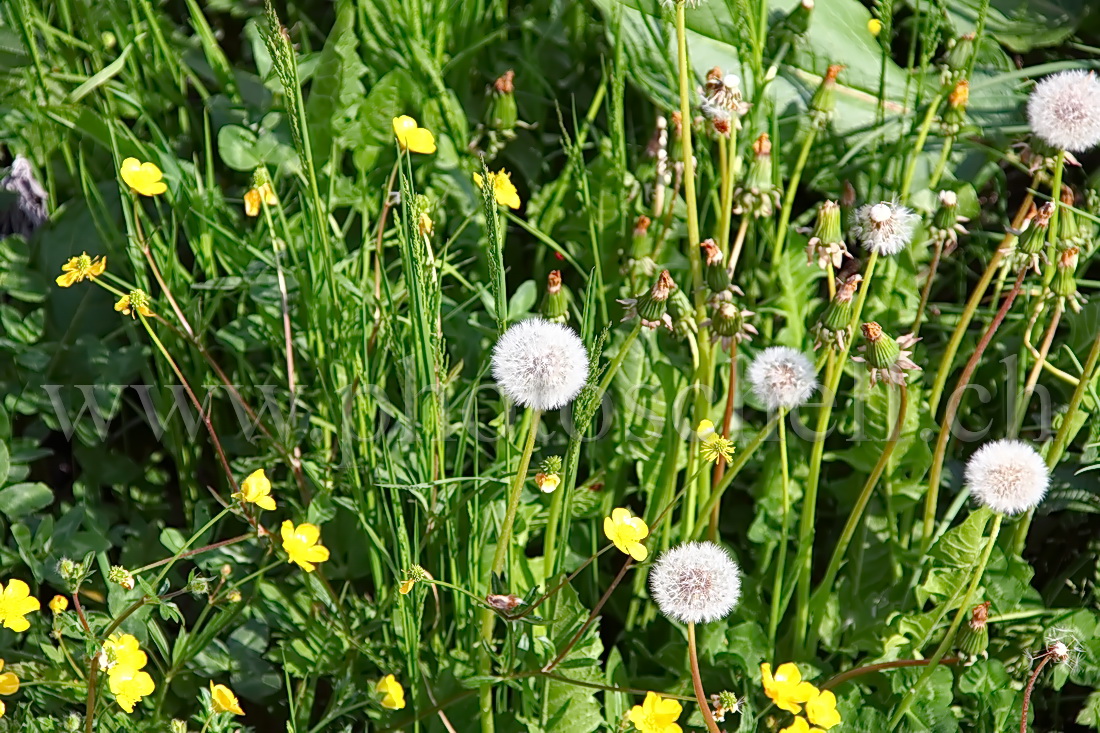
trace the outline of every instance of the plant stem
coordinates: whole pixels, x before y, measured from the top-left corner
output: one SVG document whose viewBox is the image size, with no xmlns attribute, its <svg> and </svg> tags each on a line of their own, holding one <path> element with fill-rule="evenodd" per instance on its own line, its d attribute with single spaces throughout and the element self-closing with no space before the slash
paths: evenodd
<svg viewBox="0 0 1100 733">
<path fill-rule="evenodd" d="M 939 488 L 947 445 L 951 437 L 952 425 L 966 390 L 981 358 L 996 331 L 1003 321 L 1020 291 L 1027 269 L 1022 267 L 1017 276 L 1015 283 L 972 353 L 947 404 L 937 440 L 930 471 L 924 507 L 921 554 L 925 554 L 931 545 L 938 501 Z"/>
<path fill-rule="evenodd" d="M 742 249 L 748 226 L 752 217 L 743 214 L 735 240 L 733 244 L 729 262 L 731 280 L 733 279 Z"/>
<path fill-rule="evenodd" d="M 777 266 L 782 255 L 798 185 L 817 134 L 817 126 L 811 126 L 806 132 L 804 140 L 790 178 L 783 202 L 777 226 L 776 237 L 772 260 L 773 266 Z"/>
<path fill-rule="evenodd" d="M 622 567 L 597 603 L 590 612 L 588 618 L 581 626 L 569 641 L 559 652 L 553 660 L 541 669 L 545 673 L 549 673 L 567 657 L 569 653 L 591 625 L 597 617 L 600 611 L 609 599 L 611 594 L 621 582 L 626 573 L 633 565 L 633 559 L 628 556 Z"/>
<path fill-rule="evenodd" d="M 695 183 L 695 173 L 692 142 L 691 76 L 689 70 L 686 37 L 686 2 L 677 2 L 675 18 L 677 41 L 679 88 L 681 121 L 681 142 L 684 182 L 684 191 L 687 214 L 688 254 L 692 275 L 693 290 L 696 310 L 702 307 L 704 293 L 703 288 L 701 257 L 699 250 L 700 241 Z"/>
<path fill-rule="evenodd" d="M 1022 712 L 1020 722 L 1020 733 L 1027 733 L 1027 724 L 1030 701 L 1033 690 L 1038 677 L 1041 672 L 1051 659 L 1051 654 L 1047 653 L 1043 657 L 1035 669 L 1030 677 L 1025 690 L 1022 706 Z"/>
<path fill-rule="evenodd" d="M 734 185 L 737 173 L 737 127 L 731 125 L 731 131 L 728 137 L 720 136 L 720 154 L 725 153 L 722 163 L 723 175 L 720 186 L 719 238 L 718 244 L 723 255 L 729 256 L 730 233 L 732 214 L 732 198 Z"/>
<path fill-rule="evenodd" d="M 920 301 L 912 329 L 913 336 L 918 336 L 925 312 L 933 283 L 939 266 L 943 251 L 943 241 L 936 241 L 933 250 L 933 256 L 930 264 L 928 276 L 921 293 Z"/>
<path fill-rule="evenodd" d="M 816 506 L 824 449 L 824 442 L 841 377 L 847 364 L 854 337 L 855 329 L 860 320 L 878 259 L 877 252 L 872 252 L 865 267 L 866 274 L 861 285 L 847 330 L 847 338 L 831 369 L 827 371 L 825 388 L 821 391 L 823 403 L 818 413 L 810 459 L 809 472 L 804 495 L 796 562 L 800 562 L 797 572 L 797 598 L 795 624 L 795 648 L 801 650 L 805 643 L 809 620 L 810 582 L 815 531 Z"/>
<path fill-rule="evenodd" d="M 777 427 L 779 441 L 781 480 L 781 530 L 770 606 L 769 627 L 769 646 L 774 647 L 782 604 L 782 588 L 789 536 L 790 505 L 789 484 L 789 472 L 786 441 L 786 410 L 780 408 Z"/>
<path fill-rule="evenodd" d="M 721 435 L 728 437 L 730 433 L 735 400 L 737 377 L 737 339 L 730 339 L 730 348 L 729 357 L 730 361 L 726 404 L 722 424 Z M 720 512 L 720 505 L 715 505 L 710 517 L 710 525 L 709 534 L 712 541 L 716 540 L 717 536 L 718 521 Z M 716 485 L 721 479 L 727 462 L 720 456 L 714 467 L 712 478 L 712 485 Z"/>
<path fill-rule="evenodd" d="M 735 459 L 730 465 L 719 483 L 714 486 L 709 499 L 700 511 L 700 517 L 707 517 L 718 506 L 725 491 L 731 485 L 733 480 L 774 428 L 778 417 L 777 415 L 755 435 L 751 442 L 743 449 L 735 452 Z M 699 533 L 706 526 L 706 522 L 700 522 Z"/>
<path fill-rule="evenodd" d="M 505 566 L 512 534 L 512 529 L 537 436 L 541 415 L 541 411 L 531 409 L 527 439 L 514 477 L 508 491 L 508 502 L 506 512 L 495 551 L 490 572 L 486 578 L 485 589 L 487 593 L 492 592 L 492 577 L 501 574 Z M 482 646 L 479 657 L 479 674 L 488 675 L 491 671 L 491 657 L 490 648 L 492 641 L 496 614 L 492 609 L 486 608 L 481 610 L 481 636 Z M 493 733 L 494 727 L 491 684 L 486 682 L 481 685 L 479 693 L 481 722 L 482 733 Z"/>
<path fill-rule="evenodd" d="M 836 675 L 820 686 L 821 691 L 832 689 L 849 680 L 863 675 L 892 669 L 921 666 L 926 666 L 931 662 L 927 658 L 917 660 L 895 660 L 852 669 Z M 956 664 L 961 660 L 957 657 L 941 659 L 940 664 Z"/>
<path fill-rule="evenodd" d="M 1030 400 L 1034 393 L 1034 389 L 1050 349 L 1064 309 L 1064 298 L 1060 297 L 1056 299 L 1053 311 L 1034 364 L 1028 374 L 1022 394 L 1016 405 L 1017 411 L 1014 435 L 1019 433 L 1026 415 Z"/>
<path fill-rule="evenodd" d="M 689 657 L 692 680 L 697 703 L 709 733 L 721 733 L 714 719 L 701 682 L 697 651 L 695 628 L 694 622 L 689 622 L 687 626 L 688 636 Z"/>
<path fill-rule="evenodd" d="M 907 202 L 916 167 L 921 157 L 931 126 L 942 100 L 942 94 L 937 94 L 929 104 L 921 125 L 919 129 L 917 138 L 914 144 L 913 156 L 910 160 L 905 172 L 903 182 L 898 199 L 903 203 Z"/>
<path fill-rule="evenodd" d="M 1005 254 L 1015 238 L 1015 234 L 1010 231 L 1005 234 L 968 300 L 946 347 L 938 368 L 929 399 L 929 411 L 932 415 L 936 413 L 947 379 L 950 374 L 955 356 L 977 309 Z M 1012 223 L 1012 230 L 1018 230 L 1027 216 L 1033 200 L 1032 193 L 1027 193 Z M 1030 188 L 1034 189 L 1038 185 L 1039 173 L 1031 181 Z"/>
<path fill-rule="evenodd" d="M 954 641 L 955 634 L 964 617 L 969 614 L 973 597 L 980 583 L 996 542 L 1004 515 L 996 513 L 987 543 L 975 569 L 973 576 L 966 593 L 942 641 L 931 658 L 925 671 L 899 704 L 888 726 L 888 730 L 894 730 L 918 694 L 928 681 L 950 646 Z"/>
</svg>

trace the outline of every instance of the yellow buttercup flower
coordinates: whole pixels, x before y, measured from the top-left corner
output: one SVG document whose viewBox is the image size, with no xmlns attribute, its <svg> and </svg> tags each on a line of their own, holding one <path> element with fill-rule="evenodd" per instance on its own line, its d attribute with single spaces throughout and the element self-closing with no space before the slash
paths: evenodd
<svg viewBox="0 0 1100 733">
<path fill-rule="evenodd" d="M 153 162 L 143 162 L 131 157 L 124 160 L 120 169 L 120 174 L 125 183 L 134 191 L 145 196 L 154 196 L 164 193 L 167 188 L 166 184 L 162 181 L 163 173 Z"/>
<path fill-rule="evenodd" d="M 705 460 L 715 463 L 720 459 L 730 462 L 734 451 L 734 445 L 729 439 L 717 433 L 711 420 L 703 419 L 697 428 L 697 435 L 701 443 L 701 454 Z"/>
<path fill-rule="evenodd" d="M 790 726 L 782 729 L 779 733 L 826 733 L 819 728 L 810 726 L 804 718 L 800 717 L 796 717 Z"/>
<path fill-rule="evenodd" d="M 152 317 L 154 314 L 148 306 L 149 302 L 149 297 L 143 290 L 137 289 L 132 291 L 127 295 L 123 296 L 114 306 L 114 310 L 136 318 L 136 314 L 145 317 Z"/>
<path fill-rule="evenodd" d="M 48 604 L 51 611 L 55 614 L 59 614 L 67 610 L 69 603 L 67 597 L 60 595 L 55 595 Z"/>
<path fill-rule="evenodd" d="M 544 473 L 540 472 L 535 475 L 535 482 L 539 489 L 544 493 L 553 493 L 561 482 L 561 478 L 559 474 L 555 473 Z"/>
<path fill-rule="evenodd" d="M 282 547 L 289 555 L 289 561 L 297 564 L 309 573 L 316 569 L 315 564 L 329 559 L 329 550 L 319 543 L 319 528 L 309 523 L 303 523 L 296 526 L 291 521 L 285 520 L 281 526 Z"/>
<path fill-rule="evenodd" d="M 403 709 L 406 704 L 404 694 L 404 690 L 393 674 L 388 674 L 380 680 L 376 688 L 377 692 L 383 695 L 381 703 L 383 707 L 390 709 L 397 710 Z"/>
<path fill-rule="evenodd" d="M 84 252 L 79 256 L 70 258 L 62 267 L 62 274 L 55 279 L 56 284 L 62 287 L 69 287 L 88 278 L 93 278 L 103 274 L 107 265 L 106 257 L 98 257 L 92 258 Z"/>
<path fill-rule="evenodd" d="M 245 212 L 248 217 L 255 217 L 259 215 L 262 202 L 269 206 L 274 206 L 278 201 L 270 182 L 264 182 L 260 186 L 249 189 L 244 196 L 244 204 Z"/>
<path fill-rule="evenodd" d="M 232 713 L 236 715 L 244 715 L 244 710 L 240 707 L 238 699 L 228 686 L 221 684 L 216 684 L 211 680 L 210 685 L 211 701 L 212 709 L 215 714 L 226 712 Z"/>
<path fill-rule="evenodd" d="M 607 538 L 612 541 L 616 548 L 640 562 L 645 560 L 648 555 L 648 550 L 640 541 L 649 535 L 649 528 L 641 518 L 632 516 L 626 508 L 617 508 L 612 511 L 611 516 L 604 519 L 604 532 Z"/>
<path fill-rule="evenodd" d="M 819 692 L 810 682 L 803 682 L 798 668 L 792 663 L 785 663 L 780 665 L 773 676 L 770 664 L 764 662 L 761 666 L 761 671 L 765 693 L 779 708 L 792 713 L 799 713 L 801 709 L 800 704 L 809 701 Z"/>
<path fill-rule="evenodd" d="M 3 672 L 0 676 L 0 695 L 6 696 L 15 694 L 21 686 L 17 676 L 11 672 Z M 0 658 L 0 672 L 2 672 L 4 665 L 4 660 Z"/>
<path fill-rule="evenodd" d="M 676 722 L 682 711 L 682 705 L 675 699 L 665 699 L 653 692 L 648 692 L 642 705 L 636 705 L 628 712 L 628 719 L 640 733 L 682 733 L 682 728 Z"/>
<path fill-rule="evenodd" d="M 411 592 L 417 580 L 410 578 L 403 581 L 402 582 L 399 587 L 399 594 L 406 595 Z"/>
<path fill-rule="evenodd" d="M 495 173 L 489 172 L 489 182 L 492 187 L 495 199 L 498 204 L 517 210 L 521 204 L 517 189 L 511 181 L 509 173 L 503 169 Z M 474 173 L 474 179 L 479 188 L 484 188 L 484 179 L 479 173 Z"/>
<path fill-rule="evenodd" d="M 105 643 L 103 647 L 106 658 L 106 664 L 99 665 L 112 674 L 121 669 L 139 670 L 147 664 L 147 655 L 140 650 L 138 640 L 130 634 L 116 634 L 111 635 Z"/>
<path fill-rule="evenodd" d="M 425 128 L 419 127 L 415 119 L 405 115 L 393 118 L 392 123 L 397 141 L 401 149 L 417 153 L 430 154 L 436 152 L 436 145 L 433 134 Z"/>
<path fill-rule="evenodd" d="M 867 28 L 871 35 L 877 37 L 880 33 L 883 27 L 883 24 L 881 20 L 874 18 L 870 18 L 867 23 Z"/>
<path fill-rule="evenodd" d="M 819 727 L 827 730 L 841 723 L 841 717 L 836 708 L 836 699 L 835 694 L 828 690 L 823 690 L 805 703 L 805 713 L 810 722 Z"/>
<path fill-rule="evenodd" d="M 132 713 L 135 705 L 144 697 L 153 693 L 156 687 L 149 673 L 140 670 L 127 667 L 118 667 L 109 677 L 109 688 L 121 708 L 128 713 Z"/>
<path fill-rule="evenodd" d="M 249 475 L 240 485 L 241 491 L 232 496 L 248 503 L 253 503 L 263 509 L 270 511 L 276 509 L 276 504 L 270 495 L 271 484 L 265 474 L 264 469 L 259 469 Z"/>
<path fill-rule="evenodd" d="M 427 212 L 423 212 L 419 215 L 418 222 L 418 230 L 420 235 L 429 240 L 434 233 L 434 223 L 430 216 Z"/>
<path fill-rule="evenodd" d="M 11 579 L 6 587 L 0 583 L 0 621 L 4 627 L 20 633 L 29 628 L 30 622 L 24 617 L 28 614 L 39 610 L 41 605 L 38 599 L 30 596 L 30 588 L 24 581 L 17 579 Z"/>
</svg>

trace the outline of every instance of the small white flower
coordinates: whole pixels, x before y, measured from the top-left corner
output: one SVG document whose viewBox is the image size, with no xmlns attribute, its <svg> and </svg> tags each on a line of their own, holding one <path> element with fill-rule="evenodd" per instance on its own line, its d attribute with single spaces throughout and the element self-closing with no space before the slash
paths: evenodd
<svg viewBox="0 0 1100 733">
<path fill-rule="evenodd" d="M 493 351 L 492 360 L 493 377 L 504 393 L 516 404 L 542 411 L 558 409 L 571 402 L 585 385 L 588 374 L 588 355 L 584 345 L 573 329 L 561 324 L 548 322 L 539 318 L 534 318 L 512 325 L 499 339 Z"/>
<path fill-rule="evenodd" d="M 913 236 L 919 216 L 904 206 L 891 202 L 863 205 L 853 213 L 852 234 L 864 248 L 881 256 L 889 256 L 899 253 L 909 244 Z"/>
<path fill-rule="evenodd" d="M 748 379 L 754 394 L 772 411 L 780 407 L 790 410 L 806 402 L 818 386 L 814 365 L 802 352 L 786 346 L 774 346 L 766 349 L 757 356 L 750 366 L 748 372 Z"/>
<path fill-rule="evenodd" d="M 1032 133 L 1056 149 L 1074 152 L 1085 152 L 1100 143 L 1100 81 L 1093 71 L 1071 70 L 1058 73 L 1047 77 L 1037 84 L 1028 101 L 1028 118 Z"/>
<path fill-rule="evenodd" d="M 740 571 L 736 563 L 724 549 L 711 542 L 689 542 L 670 549 L 660 556 L 650 573 L 649 579 L 651 594 L 663 614 L 672 619 L 685 623 L 702 623 L 721 619 L 730 613 L 739 599 L 741 586 Z"/>
<path fill-rule="evenodd" d="M 1049 471 L 1042 457 L 1029 444 L 1018 440 L 1002 439 L 984 445 L 972 455 L 965 468 L 965 480 L 976 500 L 996 512 L 1008 515 L 1019 514 L 1036 506 L 1042 501 L 1049 484 Z"/>
</svg>

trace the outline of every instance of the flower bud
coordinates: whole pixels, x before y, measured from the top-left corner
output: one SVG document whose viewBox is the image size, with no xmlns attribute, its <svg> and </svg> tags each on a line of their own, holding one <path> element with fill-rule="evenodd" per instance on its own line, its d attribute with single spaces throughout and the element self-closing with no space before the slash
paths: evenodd
<svg viewBox="0 0 1100 733">
<path fill-rule="evenodd" d="M 544 318 L 549 321 L 559 323 L 564 323 L 568 321 L 568 296 L 562 283 L 560 270 L 552 270 L 548 277 L 546 293 L 542 307 L 542 313 Z"/>
<path fill-rule="evenodd" d="M 641 322 L 643 326 L 653 329 L 663 325 L 672 330 L 671 319 L 667 312 L 667 301 L 676 286 L 668 270 L 663 270 L 659 275 L 653 287 L 634 298 L 617 300 L 626 307 L 626 313 L 622 321 L 627 321 L 637 317 Z"/>
<path fill-rule="evenodd" d="M 1038 272 L 1040 257 L 1046 245 L 1047 233 L 1051 216 L 1053 215 L 1055 208 L 1053 202 L 1046 202 L 1035 210 L 1018 237 L 1016 252 L 1017 266 L 1030 268 Z"/>
<path fill-rule="evenodd" d="M 71 589 L 75 589 L 76 585 L 83 579 L 83 569 L 78 563 L 67 557 L 62 557 L 57 564 L 57 571 L 61 578 L 69 585 Z"/>
<path fill-rule="evenodd" d="M 135 586 L 135 580 L 133 575 L 122 566 L 112 566 L 109 571 L 108 576 L 108 581 L 118 585 L 127 590 L 132 590 Z"/>
<path fill-rule="evenodd" d="M 771 146 L 769 137 L 765 132 L 753 144 L 754 157 L 746 181 L 733 192 L 734 207 L 733 211 L 738 214 L 750 213 L 757 218 L 772 216 L 779 202 L 780 194 L 774 183 L 772 173 Z"/>
<path fill-rule="evenodd" d="M 975 51 L 975 33 L 968 33 L 950 42 L 946 58 L 947 67 L 954 77 L 958 77 L 965 73 L 971 58 Z"/>
<path fill-rule="evenodd" d="M 837 76 L 845 67 L 841 65 L 834 65 L 829 66 L 823 79 L 813 96 L 810 103 L 811 115 L 816 126 L 823 127 L 832 116 L 835 109 L 835 89 Z"/>
<path fill-rule="evenodd" d="M 716 299 L 711 302 L 712 314 L 703 324 L 710 327 L 713 340 L 721 339 L 723 346 L 728 350 L 733 342 L 740 343 L 751 340 L 752 335 L 757 335 L 758 331 L 747 319 L 756 313 L 742 309 L 734 303 L 731 298 Z"/>
<path fill-rule="evenodd" d="M 512 133 L 518 120 L 518 113 L 514 93 L 515 89 L 514 82 L 515 70 L 509 70 L 494 81 L 490 91 L 491 99 L 488 114 L 487 126 L 499 132 Z"/>
<path fill-rule="evenodd" d="M 965 666 L 973 665 L 979 657 L 988 658 L 988 653 L 987 649 L 989 640 L 988 625 L 988 610 L 991 604 L 987 601 L 974 607 L 970 618 L 966 624 L 960 626 L 955 638 L 955 646 L 958 650 Z"/>
<path fill-rule="evenodd" d="M 170 733 L 188 733 L 187 724 L 185 721 L 178 719 L 172 719 L 170 723 Z"/>
<path fill-rule="evenodd" d="M 697 334 L 699 325 L 696 318 L 696 312 L 693 304 L 682 290 L 678 289 L 671 294 L 668 303 L 668 309 L 671 317 L 673 334 L 680 339 L 686 339 L 689 335 Z"/>
<path fill-rule="evenodd" d="M 535 479 L 536 484 L 542 493 L 552 493 L 560 485 L 561 481 L 560 475 L 562 468 L 562 461 L 560 456 L 550 456 L 543 461 L 540 466 L 540 471 L 536 474 Z"/>
<path fill-rule="evenodd" d="M 1074 305 L 1077 292 L 1075 273 L 1079 258 L 1079 249 L 1073 245 L 1059 249 L 1056 266 L 1055 276 L 1051 284 L 1052 291 L 1058 296 L 1069 299 Z"/>
<path fill-rule="evenodd" d="M 700 243 L 701 252 L 704 263 L 704 279 L 708 288 L 714 293 L 720 293 L 728 289 L 731 283 L 730 274 L 725 265 L 723 254 L 714 240 L 709 238 Z"/>
<path fill-rule="evenodd" d="M 835 351 L 840 351 L 844 349 L 848 336 L 848 327 L 852 317 L 853 303 L 853 297 L 862 279 L 861 275 L 857 273 L 852 275 L 845 280 L 839 283 L 835 294 L 823 313 L 813 330 L 815 335 L 815 350 L 823 345 L 827 345 Z"/>
<path fill-rule="evenodd" d="M 860 349 L 864 357 L 853 357 L 853 361 L 867 363 L 872 387 L 880 380 L 886 383 L 904 386 L 906 382 L 906 371 L 920 370 L 919 366 L 910 359 L 911 347 L 920 339 L 910 334 L 904 336 L 897 340 L 886 334 L 878 323 L 871 322 L 862 324 L 861 330 L 866 343 Z"/>
<path fill-rule="evenodd" d="M 785 20 L 785 24 L 787 31 L 795 36 L 802 36 L 808 31 L 814 7 L 814 0 L 801 0 L 798 6 L 792 10 Z"/>
<path fill-rule="evenodd" d="M 831 264 L 834 270 L 839 270 L 848 254 L 841 232 L 841 214 L 840 207 L 835 201 L 825 201 L 819 206 L 816 221 L 806 250 L 809 264 L 816 262 L 821 269 L 826 269 Z"/>
<path fill-rule="evenodd" d="M 963 225 L 968 219 L 958 215 L 958 198 L 956 192 L 949 190 L 944 190 L 939 193 L 940 205 L 934 215 L 932 224 L 929 230 L 929 235 L 934 243 L 950 252 L 957 246 L 959 234 L 965 234 L 967 230 Z"/>
</svg>

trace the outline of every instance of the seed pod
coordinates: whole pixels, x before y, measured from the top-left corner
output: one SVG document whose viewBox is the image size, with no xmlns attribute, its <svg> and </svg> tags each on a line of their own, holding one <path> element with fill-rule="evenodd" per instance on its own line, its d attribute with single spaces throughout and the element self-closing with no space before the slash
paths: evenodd
<svg viewBox="0 0 1100 733">
<path fill-rule="evenodd" d="M 823 127 L 835 110 L 835 89 L 837 76 L 845 67 L 841 65 L 830 65 L 827 70 L 825 75 L 810 102 L 810 110 L 816 126 Z"/>
<path fill-rule="evenodd" d="M 967 623 L 960 627 L 955 638 L 955 645 L 965 665 L 969 666 L 976 662 L 979 657 L 988 657 L 987 649 L 989 638 L 987 621 L 990 602 L 987 601 L 974 607 L 970 618 Z"/>
</svg>

